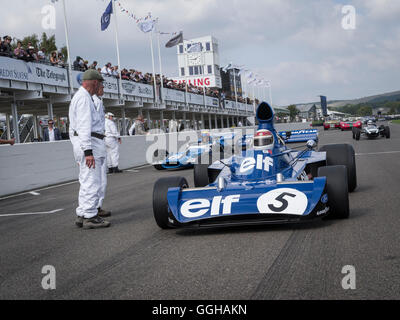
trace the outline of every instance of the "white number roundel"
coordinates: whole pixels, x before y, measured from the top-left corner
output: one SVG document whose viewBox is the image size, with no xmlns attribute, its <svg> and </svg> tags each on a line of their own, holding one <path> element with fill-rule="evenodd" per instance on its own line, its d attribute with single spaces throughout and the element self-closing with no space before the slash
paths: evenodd
<svg viewBox="0 0 400 320">
<path fill-rule="evenodd" d="M 301 215 L 305 212 L 308 204 L 308 200 L 306 195 L 302 192 L 295 189 L 289 188 L 278 188 L 262 195 L 258 198 L 257 203 L 257 207 L 260 213 L 282 214 L 286 214 Z"/>
</svg>

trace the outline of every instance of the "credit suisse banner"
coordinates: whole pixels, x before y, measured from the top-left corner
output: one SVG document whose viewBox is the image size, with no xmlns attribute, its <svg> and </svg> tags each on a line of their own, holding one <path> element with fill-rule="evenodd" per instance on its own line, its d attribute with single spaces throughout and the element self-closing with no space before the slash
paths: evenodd
<svg viewBox="0 0 400 320">
<path fill-rule="evenodd" d="M 185 92 L 177 90 L 167 89 L 169 88 L 164 88 L 163 91 L 163 95 L 165 100 L 172 101 L 181 102 L 185 102 Z"/>
<path fill-rule="evenodd" d="M 0 79 L 28 82 L 50 85 L 65 87 L 68 87 L 68 79 L 67 70 L 62 68 L 49 66 L 44 64 L 23 61 L 6 57 L 0 57 Z"/>
<path fill-rule="evenodd" d="M 187 94 L 188 98 L 188 103 L 203 105 L 204 105 L 204 100 L 203 95 L 193 94 L 194 93 L 189 93 Z"/>
<path fill-rule="evenodd" d="M 133 82 L 133 81 L 122 80 L 122 93 L 125 95 L 129 95 L 142 97 L 147 98 L 153 98 L 153 86 L 151 85 Z M 117 82 L 117 89 L 118 87 L 118 81 L 119 80 L 115 79 Z"/>
</svg>

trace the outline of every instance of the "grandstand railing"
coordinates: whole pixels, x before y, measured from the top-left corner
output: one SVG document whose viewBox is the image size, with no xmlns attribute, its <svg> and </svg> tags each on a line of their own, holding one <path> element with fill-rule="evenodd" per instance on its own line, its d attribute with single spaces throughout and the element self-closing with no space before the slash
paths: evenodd
<svg viewBox="0 0 400 320">
<path fill-rule="evenodd" d="M 8 57 L 0 56 L 0 87 L 31 90 L 38 90 L 37 85 L 41 85 L 47 89 L 51 86 L 64 89 L 54 92 L 57 93 L 63 92 L 68 93 L 70 88 L 68 66 L 61 67 L 52 65 L 45 62 L 27 62 L 23 60 Z M 220 101 L 218 97 L 182 91 L 165 87 L 161 98 L 164 102 L 168 101 L 179 104 L 188 104 L 197 106 L 201 109 L 203 107 L 225 109 L 229 111 L 237 111 L 241 112 L 252 113 L 254 109 L 253 105 L 229 100 Z M 153 102 L 155 98 L 154 85 L 126 80 L 121 81 L 122 85 L 121 92 L 120 91 L 118 78 L 106 75 L 104 83 L 105 86 L 104 91 L 109 97 L 114 96 L 128 101 L 135 98 L 140 98 L 147 102 Z M 74 90 L 78 89 L 81 86 L 83 71 L 72 70 L 72 79 L 71 79 Z M 159 88 L 157 88 L 157 95 L 160 96 Z M 26 85 L 21 85 L 21 83 L 26 83 Z"/>
</svg>

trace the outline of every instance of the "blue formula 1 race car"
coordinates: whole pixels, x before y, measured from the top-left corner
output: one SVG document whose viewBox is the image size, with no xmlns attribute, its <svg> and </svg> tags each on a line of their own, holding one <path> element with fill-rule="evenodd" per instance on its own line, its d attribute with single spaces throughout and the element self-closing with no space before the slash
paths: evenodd
<svg viewBox="0 0 400 320">
<path fill-rule="evenodd" d="M 197 143 L 192 143 L 187 145 L 184 151 L 176 153 L 170 155 L 167 151 L 163 150 L 157 150 L 154 154 L 154 158 L 159 160 L 153 163 L 154 168 L 158 170 L 171 169 L 179 169 L 192 168 L 199 158 L 204 157 L 204 155 L 211 155 L 213 144 L 213 139 L 208 131 L 202 131 L 201 136 Z"/>
<path fill-rule="evenodd" d="M 252 148 L 223 161 L 217 161 L 211 164 L 194 164 L 195 188 L 190 188 L 186 179 L 182 177 L 168 177 L 157 180 L 153 190 L 153 210 L 156 223 L 160 228 L 183 227 L 214 227 L 218 226 L 300 222 L 328 216 L 332 218 L 349 218 L 349 200 L 348 193 L 354 190 L 357 185 L 355 156 L 354 149 L 347 144 L 324 145 L 318 152 L 314 150 L 316 143 L 310 139 L 303 150 L 289 149 L 282 138 L 278 135 L 273 125 L 273 110 L 265 101 L 259 105 L 256 115 L 259 122 L 259 127 L 255 134 Z"/>
<path fill-rule="evenodd" d="M 299 130 L 287 131 L 282 131 L 277 134 L 287 143 L 306 142 L 310 140 L 313 140 L 318 143 L 318 129 L 303 129 Z"/>
</svg>

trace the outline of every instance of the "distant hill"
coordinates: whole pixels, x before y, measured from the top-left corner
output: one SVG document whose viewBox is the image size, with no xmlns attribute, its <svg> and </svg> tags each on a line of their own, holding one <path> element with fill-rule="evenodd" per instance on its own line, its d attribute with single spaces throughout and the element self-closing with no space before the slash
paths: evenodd
<svg viewBox="0 0 400 320">
<path fill-rule="evenodd" d="M 400 101 L 400 91 L 395 91 L 393 92 L 392 92 L 376 95 L 350 100 L 342 100 L 328 101 L 328 107 L 336 108 L 339 107 L 344 106 L 348 104 L 354 105 L 364 103 L 376 103 L 392 101 Z"/>
<path fill-rule="evenodd" d="M 333 108 L 337 108 L 348 105 L 348 104 L 352 105 L 356 105 L 362 103 L 382 103 L 390 101 L 400 101 L 400 91 L 391 92 L 377 95 L 376 95 L 350 100 L 328 100 L 328 107 Z M 300 103 L 294 104 L 297 106 L 311 106 L 315 104 L 320 109 L 320 101 L 316 101 L 314 102 L 304 103 Z M 287 106 L 282 107 L 286 108 Z"/>
</svg>

